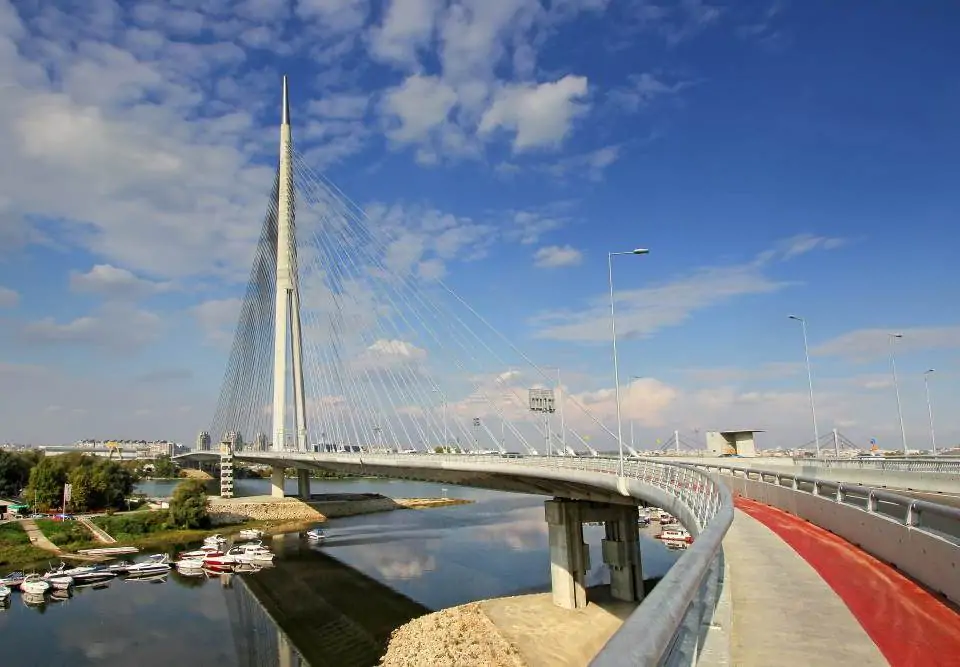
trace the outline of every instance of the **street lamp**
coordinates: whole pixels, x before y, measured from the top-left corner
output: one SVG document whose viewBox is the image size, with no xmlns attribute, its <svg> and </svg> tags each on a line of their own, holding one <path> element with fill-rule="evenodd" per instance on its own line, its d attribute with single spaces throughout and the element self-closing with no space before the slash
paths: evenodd
<svg viewBox="0 0 960 667">
<path fill-rule="evenodd" d="M 815 444 L 816 458 L 820 457 L 819 433 L 815 407 L 814 393 L 812 379 L 812 373 L 809 354 L 808 345 L 806 322 L 803 318 L 790 314 L 789 319 L 797 321 L 801 324 L 803 338 L 805 359 L 808 381 L 811 411 L 815 436 Z M 839 456 L 839 451 L 836 455 Z"/>
<path fill-rule="evenodd" d="M 561 374 L 561 370 L 559 366 L 544 366 L 543 370 L 556 370 L 557 374 L 556 385 L 556 394 L 559 405 L 560 422 L 562 451 L 562 455 L 567 455 L 567 450 L 564 411 Z M 548 450 L 548 456 L 550 455 L 551 449 L 549 429 L 549 422 L 547 422 L 548 434 L 547 438 Z"/>
<path fill-rule="evenodd" d="M 608 253 L 608 270 L 610 301 L 612 342 L 615 380 L 615 391 L 619 463 L 618 468 L 619 476 L 623 477 L 624 469 L 623 445 L 618 362 L 616 342 L 615 307 L 612 266 L 612 257 L 620 255 L 644 255 L 649 253 L 649 249 L 638 248 L 631 251 L 614 252 Z"/>
<path fill-rule="evenodd" d="M 930 431 L 933 455 L 936 456 L 937 452 L 935 436 L 934 419 L 929 387 L 929 376 L 935 372 L 935 369 L 931 368 L 924 372 L 923 376 L 924 378 L 925 392 L 930 424 Z"/>
<path fill-rule="evenodd" d="M 899 391 L 896 367 L 895 359 L 894 346 L 896 339 L 902 339 L 903 335 L 899 333 L 888 333 L 888 339 L 890 346 L 890 354 L 892 371 L 897 403 L 898 414 L 902 438 L 903 450 L 904 455 L 907 455 L 907 442 L 903 418 L 901 402 Z"/>
</svg>

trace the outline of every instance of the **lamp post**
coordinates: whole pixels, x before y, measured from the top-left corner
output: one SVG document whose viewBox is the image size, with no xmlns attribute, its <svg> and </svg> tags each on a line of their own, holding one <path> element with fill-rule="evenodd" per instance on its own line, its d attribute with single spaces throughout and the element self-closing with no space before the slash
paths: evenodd
<svg viewBox="0 0 960 667">
<path fill-rule="evenodd" d="M 809 354 L 806 321 L 801 317 L 790 315 L 789 319 L 797 321 L 801 324 L 803 339 L 806 368 L 808 377 L 808 382 L 810 402 L 815 438 L 814 442 L 815 444 L 816 457 L 820 458 L 820 451 L 819 434 L 815 406 L 814 394 L 812 378 L 812 373 Z"/>
<path fill-rule="evenodd" d="M 890 346 L 890 353 L 892 372 L 897 403 L 898 414 L 902 438 L 903 450 L 905 456 L 907 453 L 907 442 L 903 418 L 901 402 L 899 391 L 898 382 L 895 359 L 894 344 L 897 339 L 902 339 L 903 335 L 899 333 L 888 333 L 888 339 Z"/>
<path fill-rule="evenodd" d="M 559 404 L 560 424 L 561 433 L 562 455 L 567 455 L 567 450 L 564 411 L 564 405 L 562 387 L 561 370 L 559 366 L 545 366 L 544 369 L 549 370 L 556 370 L 557 374 L 556 385 L 556 399 Z M 550 437 L 548 433 L 548 455 L 550 455 Z"/>
<path fill-rule="evenodd" d="M 620 396 L 618 359 L 616 341 L 615 306 L 612 265 L 612 257 L 622 255 L 644 255 L 649 253 L 648 249 L 638 248 L 631 251 L 613 252 L 608 253 L 608 271 L 609 285 L 612 341 L 614 368 L 618 447 L 618 474 L 622 478 L 624 470 L 623 443 Z"/>
<path fill-rule="evenodd" d="M 935 369 L 930 368 L 923 375 L 924 379 L 925 393 L 929 417 L 932 452 L 935 457 L 937 454 L 933 413 L 929 387 L 929 376 L 935 372 Z"/>
</svg>

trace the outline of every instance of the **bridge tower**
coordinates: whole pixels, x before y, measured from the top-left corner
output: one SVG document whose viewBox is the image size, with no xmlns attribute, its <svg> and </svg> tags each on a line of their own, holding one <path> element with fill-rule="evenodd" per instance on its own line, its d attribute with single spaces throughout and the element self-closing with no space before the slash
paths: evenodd
<svg viewBox="0 0 960 667">
<path fill-rule="evenodd" d="M 275 298 L 275 316 L 273 400 L 273 451 L 287 449 L 286 393 L 288 360 L 292 362 L 293 414 L 295 449 L 306 452 L 307 440 L 300 307 L 295 226 L 295 198 L 292 161 L 292 136 L 290 119 L 287 76 L 282 80 L 282 115 L 280 133 L 279 178 L 277 220 L 277 264 Z"/>
</svg>

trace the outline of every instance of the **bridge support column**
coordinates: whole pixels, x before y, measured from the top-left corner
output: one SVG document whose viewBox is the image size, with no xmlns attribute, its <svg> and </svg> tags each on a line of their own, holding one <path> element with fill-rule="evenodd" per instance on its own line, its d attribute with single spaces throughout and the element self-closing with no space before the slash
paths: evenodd
<svg viewBox="0 0 960 667">
<path fill-rule="evenodd" d="M 560 499 L 545 501 L 545 514 L 548 525 L 548 533 L 551 567 L 552 594 L 554 603 L 559 606 L 570 609 L 582 608 L 587 605 L 585 582 L 585 575 L 590 566 L 588 548 L 583 539 L 583 533 L 580 504 L 575 501 Z"/>
<path fill-rule="evenodd" d="M 636 507 L 611 505 L 610 510 L 613 516 L 605 522 L 605 538 L 602 542 L 603 562 L 609 566 L 611 585 L 611 595 L 616 599 L 632 602 L 642 601 L 644 593 L 641 556 L 638 543 L 639 533 Z"/>
<path fill-rule="evenodd" d="M 281 498 L 285 496 L 284 488 L 284 475 L 285 469 L 282 467 L 271 467 L 271 496 Z"/>
<path fill-rule="evenodd" d="M 309 500 L 311 495 L 310 484 L 310 471 L 305 469 L 297 469 L 298 477 L 298 495 L 301 500 Z"/>
</svg>

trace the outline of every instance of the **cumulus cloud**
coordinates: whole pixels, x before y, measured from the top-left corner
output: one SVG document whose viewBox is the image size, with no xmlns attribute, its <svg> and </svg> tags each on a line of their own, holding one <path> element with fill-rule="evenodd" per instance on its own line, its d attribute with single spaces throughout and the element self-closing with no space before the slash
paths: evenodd
<svg viewBox="0 0 960 667">
<path fill-rule="evenodd" d="M 570 132 L 573 121 L 589 109 L 585 101 L 587 93 L 587 77 L 568 75 L 557 81 L 540 84 L 522 84 L 505 86 L 495 93 L 493 103 L 482 116 L 478 130 L 481 135 L 488 134 L 499 128 L 514 130 L 516 134 L 513 143 L 514 151 L 519 152 L 531 149 L 558 146 Z"/>
<path fill-rule="evenodd" d="M 155 313 L 119 304 L 107 304 L 92 314 L 65 321 L 61 321 L 48 317 L 23 324 L 18 333 L 24 343 L 40 345 L 73 344 L 97 347 L 106 351 L 130 353 L 140 349 L 156 341 L 164 331 L 164 320 Z"/>
<path fill-rule="evenodd" d="M 99 294 L 109 299 L 134 299 L 150 294 L 166 290 L 170 287 L 169 283 L 160 283 L 147 280 L 136 276 L 130 271 L 107 264 L 99 264 L 92 267 L 88 273 L 71 272 L 69 280 L 71 290 L 80 293 L 92 293 Z"/>
<path fill-rule="evenodd" d="M 581 263 L 582 259 L 582 252 L 571 246 L 568 245 L 564 246 L 548 246 L 538 249 L 534 255 L 534 263 L 537 268 L 553 268 L 576 265 Z"/>
</svg>

